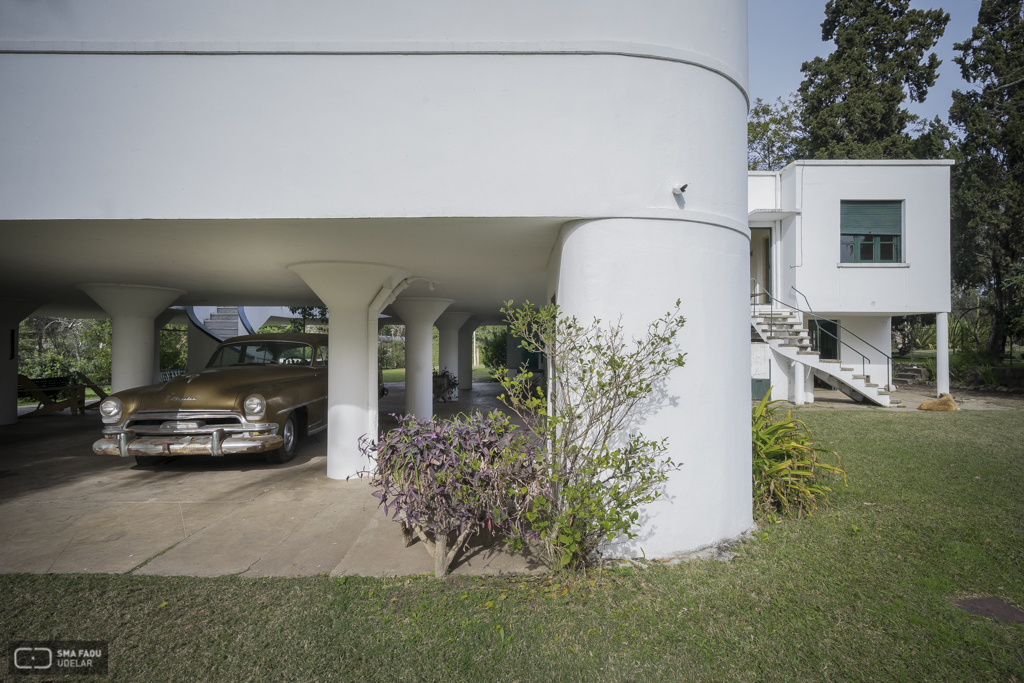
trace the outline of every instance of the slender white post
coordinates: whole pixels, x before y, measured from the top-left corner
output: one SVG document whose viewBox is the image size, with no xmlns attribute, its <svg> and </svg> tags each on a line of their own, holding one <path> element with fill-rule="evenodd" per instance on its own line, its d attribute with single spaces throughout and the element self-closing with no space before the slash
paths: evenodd
<svg viewBox="0 0 1024 683">
<path fill-rule="evenodd" d="M 100 284 L 84 284 L 79 286 L 112 317 L 112 393 L 153 383 L 153 362 L 156 344 L 155 318 L 185 291 L 161 287 L 104 283 Z"/>
<path fill-rule="evenodd" d="M 376 353 L 377 333 L 376 312 L 371 327 L 369 310 L 371 303 L 383 288 L 391 288 L 408 273 L 394 266 L 371 263 L 331 261 L 293 263 L 287 267 L 299 275 L 329 309 L 328 418 L 327 477 L 334 479 L 344 479 L 364 469 L 368 464 L 359 451 L 359 440 L 363 435 L 377 439 L 377 392 L 371 388 L 376 386 Z"/>
<path fill-rule="evenodd" d="M 406 400 L 405 413 L 421 419 L 431 418 L 433 414 L 432 373 L 432 331 L 434 323 L 440 315 L 453 301 L 448 299 L 410 297 L 396 299 L 392 307 L 405 324 L 406 334 Z"/>
<path fill-rule="evenodd" d="M 458 331 L 458 375 L 460 392 L 472 390 L 473 385 L 474 338 L 478 323 L 473 319 L 469 319 Z"/>
<path fill-rule="evenodd" d="M 949 393 L 949 349 L 948 326 L 948 312 L 936 313 L 936 347 L 937 351 L 936 358 L 936 394 Z"/>
<path fill-rule="evenodd" d="M 20 322 L 39 306 L 40 302 L 29 302 L 18 300 L 0 300 L 0 425 L 17 423 L 18 361 L 18 339 Z"/>
<path fill-rule="evenodd" d="M 438 372 L 446 369 L 460 379 L 459 389 L 461 387 L 462 370 L 460 366 L 461 350 L 461 340 L 460 330 L 472 314 L 459 312 L 445 311 L 438 318 L 435 324 L 439 334 L 439 355 Z"/>
</svg>

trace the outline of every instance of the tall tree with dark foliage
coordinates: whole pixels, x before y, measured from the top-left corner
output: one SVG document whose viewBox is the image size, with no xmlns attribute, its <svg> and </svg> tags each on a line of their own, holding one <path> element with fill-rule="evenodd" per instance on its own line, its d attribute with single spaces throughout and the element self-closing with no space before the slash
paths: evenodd
<svg viewBox="0 0 1024 683">
<path fill-rule="evenodd" d="M 1013 274 L 1024 264 L 1024 0 L 982 0 L 977 23 L 970 39 L 955 45 L 963 78 L 974 87 L 966 92 L 954 91 L 949 120 L 962 136 L 952 177 L 953 221 L 952 243 L 954 279 L 963 285 L 977 287 L 986 292 L 993 319 L 986 350 L 996 357 L 1002 357 L 1008 331 L 1022 315 L 1022 304 L 1012 293 Z"/>
<path fill-rule="evenodd" d="M 940 60 L 934 53 L 927 54 L 943 34 L 950 15 L 940 10 L 917 10 L 909 8 L 910 0 L 828 0 L 821 32 L 823 41 L 835 40 L 836 48 L 831 55 L 804 63 L 802 69 L 806 76 L 798 91 L 803 105 L 802 123 L 807 135 L 803 142 L 803 157 L 815 159 L 883 159 L 938 158 L 944 157 L 948 130 L 937 118 L 927 123 L 903 107 L 905 100 L 924 102 L 929 88 L 934 85 Z"/>
</svg>

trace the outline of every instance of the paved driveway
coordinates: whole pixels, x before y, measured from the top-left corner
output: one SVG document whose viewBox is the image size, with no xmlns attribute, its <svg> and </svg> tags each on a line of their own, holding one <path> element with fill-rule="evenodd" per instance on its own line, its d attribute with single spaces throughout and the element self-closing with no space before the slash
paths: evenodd
<svg viewBox="0 0 1024 683">
<path fill-rule="evenodd" d="M 74 418 L 66 413 L 23 420 L 0 431 L 0 572 L 60 573 L 97 572 L 208 576 L 230 574 L 289 576 L 322 574 L 417 574 L 431 572 L 434 564 L 420 542 L 405 549 L 398 524 L 384 518 L 366 480 L 339 481 L 327 479 L 325 434 L 302 439 L 298 457 L 286 464 L 270 465 L 253 455 L 173 459 L 154 467 L 139 468 L 132 460 L 92 455 L 90 446 L 102 430 L 100 420 L 94 411 Z M 473 546 L 455 573 L 490 573 L 531 570 L 537 565 L 496 547 Z M 486 386 L 462 407 L 494 400 Z M 382 409 L 401 409 L 400 384 Z M 444 412 L 460 410 L 458 404 L 446 404 Z"/>
</svg>

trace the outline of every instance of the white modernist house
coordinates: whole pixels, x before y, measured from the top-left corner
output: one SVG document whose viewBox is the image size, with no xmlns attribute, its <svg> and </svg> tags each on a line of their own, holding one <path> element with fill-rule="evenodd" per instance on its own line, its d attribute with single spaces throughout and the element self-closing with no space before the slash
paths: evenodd
<svg viewBox="0 0 1024 683">
<path fill-rule="evenodd" d="M 887 407 L 892 380 L 891 347 L 891 317 L 935 312 L 939 338 L 944 340 L 950 306 L 949 196 L 949 161 L 798 161 L 777 172 L 750 172 L 748 178 L 749 223 L 751 231 L 750 261 L 752 386 L 756 395 L 772 387 L 772 397 L 800 403 L 813 401 L 813 383 L 816 378 L 857 400 Z M 938 392 L 948 391 L 948 348 L 938 344 Z"/>
<path fill-rule="evenodd" d="M 497 318 L 502 301 L 554 302 L 579 319 L 621 319 L 628 333 L 639 333 L 681 297 L 687 322 L 679 340 L 688 360 L 664 386 L 664 400 L 648 406 L 642 428 L 649 438 L 668 437 L 672 456 L 680 464 L 660 500 L 643 511 L 640 537 L 613 552 L 662 558 L 736 536 L 752 527 L 749 427 L 751 226 L 770 236 L 773 292 L 789 302 L 791 284 L 806 292 L 813 306 L 849 327 L 852 318 L 873 314 L 853 329 L 880 343 L 889 314 L 905 310 L 948 311 L 948 284 L 926 271 L 927 209 L 938 236 L 947 202 L 944 167 L 792 166 L 779 175 L 753 177 L 750 208 L 769 211 L 750 219 L 746 165 L 747 25 L 746 0 L 528 0 L 500 3 L 460 0 L 293 0 L 66 0 L 62 2 L 0 0 L 0 422 L 15 422 L 17 322 L 30 314 L 113 318 L 113 389 L 153 382 L 154 330 L 173 307 L 328 305 L 330 312 L 328 477 L 343 478 L 364 467 L 356 441 L 377 428 L 376 347 L 379 315 L 389 314 L 406 324 L 408 411 L 430 416 L 430 329 L 439 327 L 445 365 L 467 363 L 474 327 Z M 900 260 L 883 267 L 844 264 L 839 256 L 841 200 L 903 201 Z M 919 177 L 935 196 L 917 194 Z M 787 364 L 784 349 L 772 361 Z"/>
</svg>

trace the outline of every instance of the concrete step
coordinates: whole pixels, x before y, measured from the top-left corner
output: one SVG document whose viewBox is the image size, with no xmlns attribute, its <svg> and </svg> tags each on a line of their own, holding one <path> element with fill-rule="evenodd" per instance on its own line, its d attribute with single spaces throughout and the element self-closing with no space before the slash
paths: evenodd
<svg viewBox="0 0 1024 683">
<path fill-rule="evenodd" d="M 796 353 L 799 355 L 819 355 L 820 352 L 817 351 L 801 350 Z"/>
</svg>

